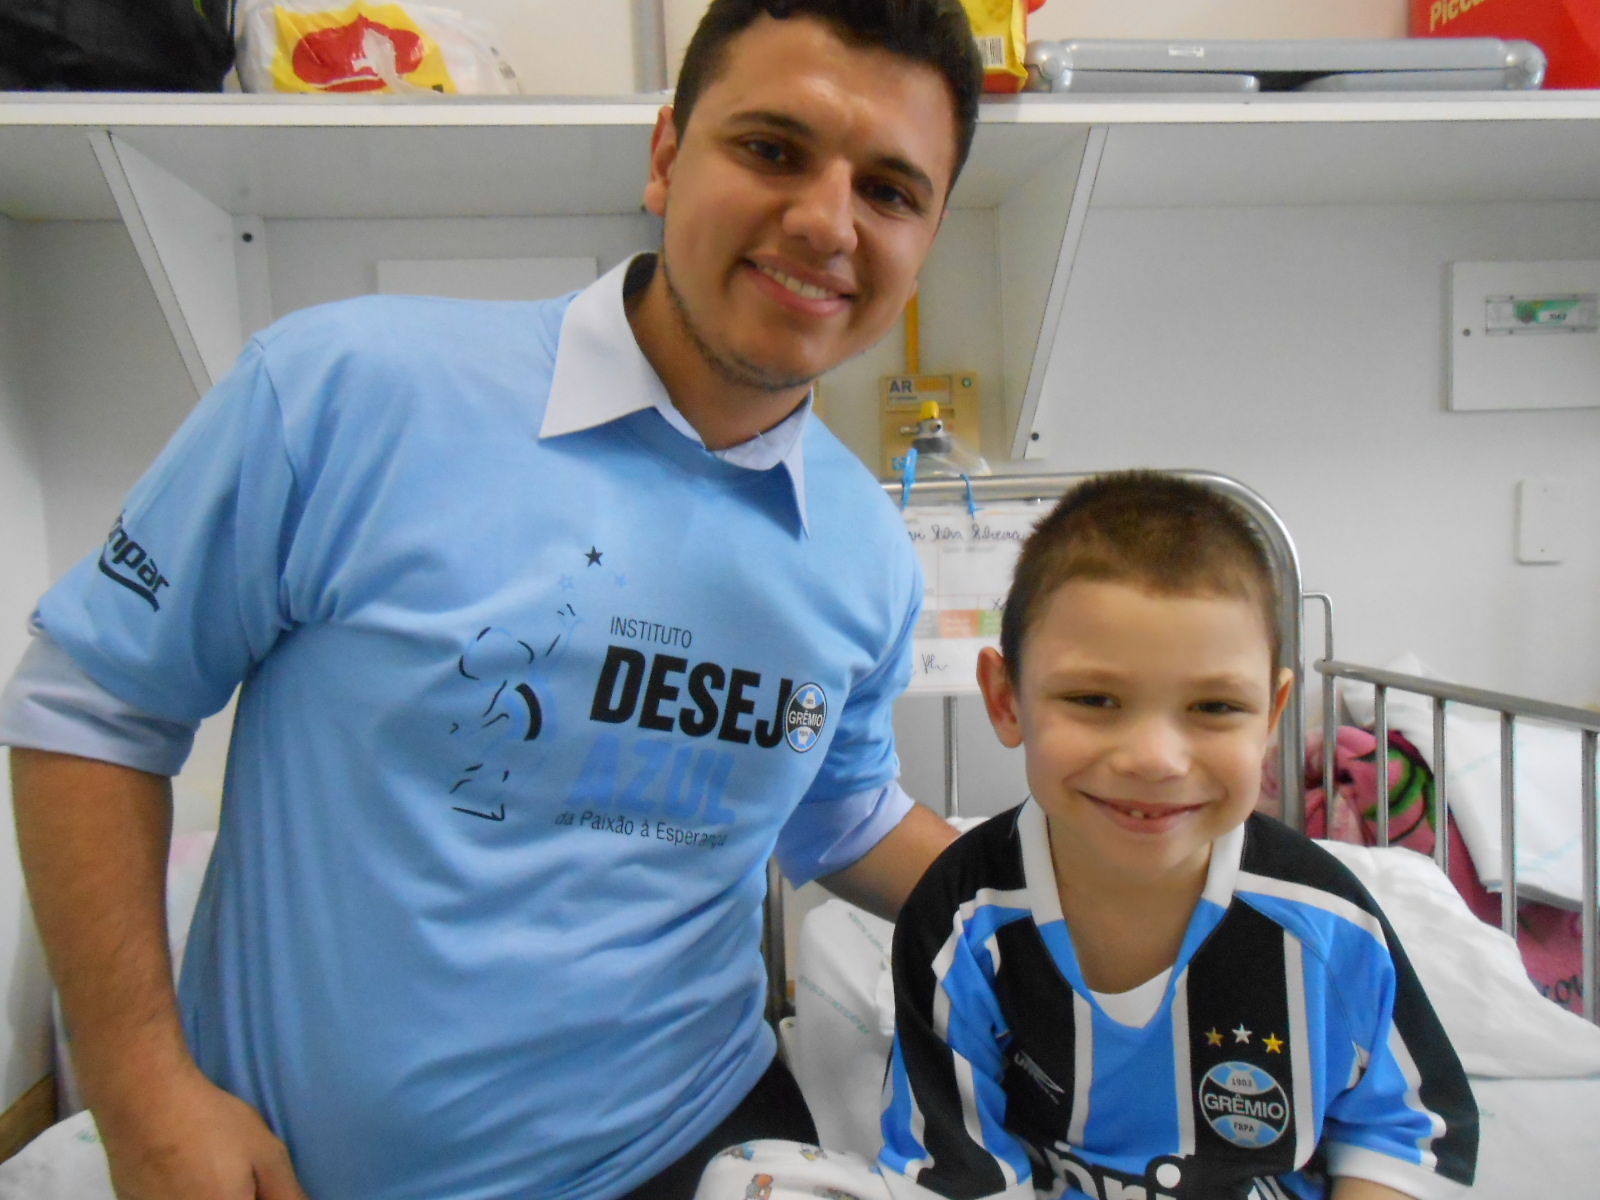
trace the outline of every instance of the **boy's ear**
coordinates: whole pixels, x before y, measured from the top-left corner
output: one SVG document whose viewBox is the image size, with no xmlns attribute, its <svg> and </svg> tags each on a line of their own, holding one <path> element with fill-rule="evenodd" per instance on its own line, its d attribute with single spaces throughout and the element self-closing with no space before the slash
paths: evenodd
<svg viewBox="0 0 1600 1200">
<path fill-rule="evenodd" d="M 1295 676 L 1293 669 L 1285 667 L 1280 670 L 1277 681 L 1277 686 L 1273 701 L 1271 716 L 1269 724 L 1269 735 L 1275 735 L 1290 695 Z"/>
<path fill-rule="evenodd" d="M 1017 707 L 1016 694 L 1007 662 L 993 647 L 986 647 L 980 651 L 977 666 L 977 681 L 984 700 L 988 716 L 1000 741 L 1008 748 L 1016 748 L 1022 744 L 1022 731 Z"/>
</svg>

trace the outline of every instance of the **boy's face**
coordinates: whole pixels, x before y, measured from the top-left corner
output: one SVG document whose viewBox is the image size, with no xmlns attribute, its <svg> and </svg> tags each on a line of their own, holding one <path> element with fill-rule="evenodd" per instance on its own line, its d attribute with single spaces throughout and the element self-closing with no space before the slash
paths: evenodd
<svg viewBox="0 0 1600 1200">
<path fill-rule="evenodd" d="M 665 219 L 662 256 L 665 277 L 688 336 L 724 377 L 764 391 L 800 387 L 876 342 L 901 314 L 941 220 L 955 159 L 955 115 L 949 91 L 937 71 L 876 49 L 848 46 L 818 19 L 762 17 L 729 43 L 722 72 L 701 92 L 680 142 L 667 109 L 657 121 L 645 206 Z"/>
<path fill-rule="evenodd" d="M 1061 586 L 1023 636 L 1021 677 L 1013 682 L 999 653 L 985 649 L 979 663 L 979 680 L 995 730 L 1007 746 L 1024 746 L 1029 788 L 1048 817 L 1059 870 L 1061 857 L 1155 880 L 1204 877 L 1211 841 L 1245 821 L 1259 797 L 1262 761 L 1286 701 L 1292 673 L 1284 669 L 1274 680 L 1269 642 L 1259 605 L 1243 599 L 1204 595 L 1159 595 L 1120 583 L 1078 580 Z"/>
</svg>

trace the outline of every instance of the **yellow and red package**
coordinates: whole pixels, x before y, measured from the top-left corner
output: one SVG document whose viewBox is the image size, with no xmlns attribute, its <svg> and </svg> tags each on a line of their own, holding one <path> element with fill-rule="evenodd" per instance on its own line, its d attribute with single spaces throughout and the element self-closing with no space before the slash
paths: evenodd
<svg viewBox="0 0 1600 1200">
<path fill-rule="evenodd" d="M 321 0 L 247 0 L 240 6 L 238 66 L 243 90 L 314 93 L 502 93 L 518 91 L 514 74 L 499 57 L 486 28 L 455 11 L 428 5 L 355 0 L 340 8 Z"/>
<path fill-rule="evenodd" d="M 1412 36 L 1454 37 L 1489 37 L 1530 41 L 1541 48 L 1549 61 L 1544 86 L 1548 88 L 1600 88 L 1600 4 L 1595 0 L 1410 0 L 1410 32 Z"/>
<path fill-rule="evenodd" d="M 1026 16 L 1041 7 L 1046 0 L 962 0 L 983 59 L 985 70 L 984 91 L 992 93 L 1012 93 L 1020 91 L 1027 78 L 1026 66 Z"/>
</svg>

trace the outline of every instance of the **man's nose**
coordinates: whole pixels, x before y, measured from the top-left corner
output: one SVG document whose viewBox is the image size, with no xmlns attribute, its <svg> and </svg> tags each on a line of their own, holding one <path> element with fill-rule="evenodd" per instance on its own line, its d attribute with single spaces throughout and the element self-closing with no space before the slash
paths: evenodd
<svg viewBox="0 0 1600 1200">
<path fill-rule="evenodd" d="M 848 162 L 827 163 L 803 181 L 784 216 L 783 228 L 786 235 L 803 239 L 819 254 L 828 256 L 851 253 L 857 245 L 856 202 L 853 173 Z"/>
</svg>

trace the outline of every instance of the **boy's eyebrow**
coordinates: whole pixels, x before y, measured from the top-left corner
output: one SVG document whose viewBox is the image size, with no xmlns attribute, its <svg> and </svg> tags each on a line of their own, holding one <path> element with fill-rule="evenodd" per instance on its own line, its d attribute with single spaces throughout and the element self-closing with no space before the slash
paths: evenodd
<svg viewBox="0 0 1600 1200">
<path fill-rule="evenodd" d="M 729 124 L 736 127 L 759 127 L 780 130 L 803 140 L 815 140 L 815 130 L 809 124 L 787 113 L 764 110 L 748 110 L 731 115 Z M 887 154 L 878 156 L 874 161 L 877 167 L 903 177 L 908 181 L 931 193 L 937 190 L 933 180 L 925 171 L 910 161 L 898 155 Z"/>
</svg>

